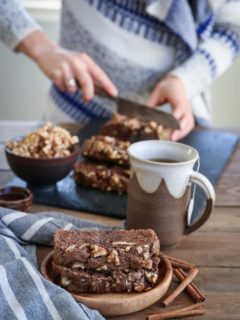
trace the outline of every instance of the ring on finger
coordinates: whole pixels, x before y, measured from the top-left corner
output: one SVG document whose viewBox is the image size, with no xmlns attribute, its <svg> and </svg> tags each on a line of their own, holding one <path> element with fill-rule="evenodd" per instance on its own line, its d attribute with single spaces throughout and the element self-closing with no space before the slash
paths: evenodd
<svg viewBox="0 0 240 320">
<path fill-rule="evenodd" d="M 67 81 L 67 86 L 70 88 L 75 88 L 76 86 L 76 82 L 74 78 L 72 78 Z"/>
</svg>

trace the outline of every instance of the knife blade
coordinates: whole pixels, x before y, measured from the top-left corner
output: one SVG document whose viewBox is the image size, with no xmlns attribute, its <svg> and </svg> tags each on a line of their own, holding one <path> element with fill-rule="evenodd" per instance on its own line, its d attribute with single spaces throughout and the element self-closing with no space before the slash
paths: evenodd
<svg viewBox="0 0 240 320">
<path fill-rule="evenodd" d="M 167 128 L 180 129 L 180 127 L 179 123 L 175 117 L 171 114 L 154 108 L 151 108 L 140 103 L 135 102 L 124 98 L 118 97 L 117 108 L 118 113 L 125 115 L 129 117 L 134 117 L 140 120 L 147 121 L 155 121 L 160 124 Z"/>
<path fill-rule="evenodd" d="M 121 114 L 125 115 L 129 117 L 134 117 L 140 120 L 145 121 L 155 121 L 164 126 L 165 127 L 175 129 L 181 129 L 178 120 L 170 113 L 159 110 L 160 109 L 151 108 L 143 104 L 118 96 L 113 96 L 109 95 L 105 92 L 96 87 L 95 94 L 101 97 L 109 99 L 113 101 L 117 104 L 117 112 Z"/>
</svg>

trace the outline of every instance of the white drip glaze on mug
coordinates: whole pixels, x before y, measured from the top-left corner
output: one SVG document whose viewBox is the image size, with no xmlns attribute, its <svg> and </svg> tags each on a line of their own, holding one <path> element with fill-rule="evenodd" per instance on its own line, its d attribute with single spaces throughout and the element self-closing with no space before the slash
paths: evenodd
<svg viewBox="0 0 240 320">
<path fill-rule="evenodd" d="M 172 142 L 151 140 L 152 141 L 144 141 L 133 144 L 129 147 L 129 153 L 131 162 L 132 170 L 136 175 L 140 187 L 147 193 L 155 193 L 164 179 L 167 189 L 172 196 L 176 198 L 181 198 L 185 192 L 187 187 L 189 184 L 189 177 L 194 165 L 198 158 L 198 154 L 196 150 L 192 148 L 182 144 Z M 149 161 L 149 159 L 163 158 L 175 160 L 181 162 L 174 163 L 170 163 Z"/>
</svg>

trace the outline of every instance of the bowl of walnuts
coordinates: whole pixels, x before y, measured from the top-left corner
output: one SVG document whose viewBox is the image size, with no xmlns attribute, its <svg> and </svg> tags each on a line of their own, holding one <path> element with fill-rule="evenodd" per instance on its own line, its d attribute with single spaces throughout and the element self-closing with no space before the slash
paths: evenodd
<svg viewBox="0 0 240 320">
<path fill-rule="evenodd" d="M 5 150 L 6 157 L 10 167 L 16 175 L 27 182 L 30 186 L 43 187 L 53 185 L 68 175 L 73 168 L 78 156 L 79 150 L 78 143 L 79 141 L 77 136 L 72 136 L 66 129 L 56 126 L 52 126 L 49 122 L 42 127 L 30 133 L 23 137 L 18 137 L 6 143 Z"/>
</svg>

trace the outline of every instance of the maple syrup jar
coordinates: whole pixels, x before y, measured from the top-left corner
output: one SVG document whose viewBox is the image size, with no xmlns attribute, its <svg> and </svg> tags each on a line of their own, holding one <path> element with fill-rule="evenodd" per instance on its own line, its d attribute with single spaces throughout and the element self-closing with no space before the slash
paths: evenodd
<svg viewBox="0 0 240 320">
<path fill-rule="evenodd" d="M 33 197 L 32 193 L 29 189 L 20 187 L 8 186 L 10 187 L 1 188 L 0 191 L 0 206 L 3 207 L 21 211 L 28 211 L 31 207 L 33 199 Z"/>
</svg>

